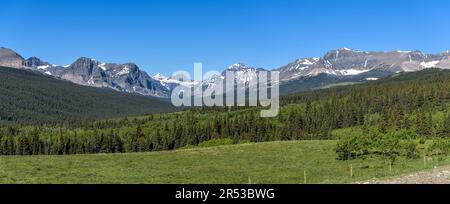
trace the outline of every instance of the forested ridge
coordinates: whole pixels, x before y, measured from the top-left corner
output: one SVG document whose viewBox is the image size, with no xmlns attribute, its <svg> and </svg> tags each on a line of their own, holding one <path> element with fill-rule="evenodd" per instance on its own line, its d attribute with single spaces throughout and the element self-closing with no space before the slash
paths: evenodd
<svg viewBox="0 0 450 204">
<path fill-rule="evenodd" d="M 10 68 L 0 67 L 0 123 L 4 123 L 53 124 L 69 121 L 103 119 L 115 117 L 121 117 L 129 115 L 137 115 L 173 111 L 174 109 L 170 103 L 158 99 L 123 93 L 108 89 L 95 88 L 78 85 L 28 70 L 23 70 Z"/>
<path fill-rule="evenodd" d="M 197 145 L 213 141 L 227 141 L 231 143 L 289 140 L 333 139 L 333 131 L 351 128 L 358 128 L 364 133 L 374 132 L 385 135 L 394 134 L 428 138 L 449 136 L 450 128 L 449 102 L 450 98 L 450 71 L 431 69 L 413 73 L 400 73 L 389 78 L 365 84 L 320 90 L 296 94 L 282 97 L 281 114 L 275 118 L 259 118 L 259 108 L 200 108 L 172 114 L 158 114 L 92 122 L 86 121 L 69 121 L 56 125 L 40 125 L 4 126 L 0 132 L 0 154 L 7 155 L 104 153 L 154 151 L 168 150 Z"/>
</svg>

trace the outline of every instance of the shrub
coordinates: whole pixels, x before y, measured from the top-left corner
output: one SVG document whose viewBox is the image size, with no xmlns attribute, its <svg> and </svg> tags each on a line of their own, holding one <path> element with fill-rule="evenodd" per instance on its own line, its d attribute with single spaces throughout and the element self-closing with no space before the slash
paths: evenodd
<svg viewBox="0 0 450 204">
<path fill-rule="evenodd" d="M 400 143 L 400 140 L 398 136 L 399 135 L 394 132 L 389 132 L 385 134 L 380 134 L 376 141 L 374 142 L 374 146 L 376 150 L 376 152 L 380 155 L 385 159 L 393 163 L 400 154 L 401 154 L 402 146 Z"/>
<path fill-rule="evenodd" d="M 403 144 L 404 154 L 408 159 L 416 159 L 420 157 L 420 153 L 418 148 L 418 144 L 410 139 Z"/>
<path fill-rule="evenodd" d="M 428 155 L 431 156 L 438 156 L 439 161 L 440 160 L 443 160 L 450 152 L 450 140 L 442 138 L 435 138 L 428 148 Z"/>
<path fill-rule="evenodd" d="M 399 129 L 401 130 L 397 130 L 395 133 L 399 139 L 407 140 L 412 139 L 417 139 L 419 137 L 416 132 L 412 129 Z"/>
<path fill-rule="evenodd" d="M 369 138 L 364 136 L 360 134 L 353 134 L 355 133 L 342 137 L 338 142 L 335 150 L 338 155 L 338 159 L 341 160 L 348 160 L 358 158 L 362 158 L 369 153 L 371 143 Z"/>
</svg>

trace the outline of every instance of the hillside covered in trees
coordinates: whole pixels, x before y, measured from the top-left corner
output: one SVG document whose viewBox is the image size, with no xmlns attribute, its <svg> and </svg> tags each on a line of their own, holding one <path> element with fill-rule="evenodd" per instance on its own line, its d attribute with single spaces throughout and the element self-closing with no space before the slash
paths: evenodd
<svg viewBox="0 0 450 204">
<path fill-rule="evenodd" d="M 174 109 L 171 104 L 161 99 L 144 97 L 142 96 L 122 93 L 109 89 L 104 89 L 82 86 L 60 80 L 33 71 L 0 67 L 0 123 L 58 123 L 70 121 L 88 120 L 99 119 L 156 113 L 173 111 Z"/>
<path fill-rule="evenodd" d="M 176 113 L 151 115 L 93 122 L 85 121 L 76 121 L 54 125 L 4 126 L 0 131 L 0 155 L 68 154 L 134 152 L 169 150 L 207 143 L 222 142 L 230 143 L 274 141 L 283 140 L 318 140 L 334 139 L 332 132 L 356 128 L 364 134 L 371 132 L 384 135 L 393 134 L 416 138 L 448 137 L 450 133 L 450 71 L 431 69 L 413 73 L 400 73 L 389 78 L 365 84 L 333 88 L 290 95 L 282 98 L 281 114 L 275 118 L 259 118 L 259 108 L 237 108 L 233 109 L 215 108 L 200 108 Z"/>
</svg>

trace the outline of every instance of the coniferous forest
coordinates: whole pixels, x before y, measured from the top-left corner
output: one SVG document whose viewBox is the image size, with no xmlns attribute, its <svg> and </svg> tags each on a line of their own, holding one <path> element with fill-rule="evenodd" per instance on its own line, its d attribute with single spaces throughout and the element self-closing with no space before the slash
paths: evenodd
<svg viewBox="0 0 450 204">
<path fill-rule="evenodd" d="M 60 80 L 29 70 L 23 70 L 10 68 L 0 67 L 0 123 L 6 123 L 15 124 L 19 123 L 36 124 L 56 124 L 68 121 L 93 120 L 102 119 L 132 115 L 137 115 L 176 111 L 171 105 L 161 99 L 145 97 L 143 96 L 123 93 L 104 88 L 96 88 L 78 85 L 70 82 Z"/>
<path fill-rule="evenodd" d="M 0 132 L 0 155 L 76 154 L 138 152 L 169 150 L 193 146 L 213 141 L 226 141 L 230 143 L 277 141 L 282 140 L 319 140 L 340 139 L 336 151 L 341 159 L 350 159 L 370 154 L 382 154 L 387 157 L 392 157 L 398 154 L 407 154 L 411 157 L 416 157 L 414 144 L 404 139 L 415 139 L 444 138 L 450 136 L 450 71 L 431 69 L 413 73 L 400 73 L 388 78 L 364 84 L 305 92 L 282 97 L 281 113 L 276 118 L 260 118 L 260 108 L 201 108 L 172 113 L 146 115 L 138 117 L 120 117 L 120 114 L 110 116 L 115 119 L 93 120 L 89 117 L 78 120 L 72 120 L 76 115 L 67 120 L 51 114 L 46 115 L 48 123 L 36 123 L 32 120 L 26 120 L 22 123 L 3 123 Z M 26 118 L 27 114 L 20 111 L 21 106 L 41 108 L 44 113 L 46 104 L 42 107 L 38 99 L 32 104 L 20 104 L 19 100 L 12 107 L 18 107 L 10 111 L 18 114 L 17 118 L 4 118 L 2 113 L 2 119 L 22 121 L 21 117 Z M 444 151 L 445 142 L 438 140 L 433 151 Z M 3 79 L 1 89 L 10 89 Z M 391 147 L 385 144 L 399 145 L 403 148 Z M 78 103 L 73 106 L 80 107 Z"/>
</svg>

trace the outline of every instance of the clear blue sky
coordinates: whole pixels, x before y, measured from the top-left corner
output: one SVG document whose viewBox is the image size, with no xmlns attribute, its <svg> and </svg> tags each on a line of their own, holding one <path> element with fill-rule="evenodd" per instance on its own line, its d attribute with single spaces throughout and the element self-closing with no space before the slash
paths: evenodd
<svg viewBox="0 0 450 204">
<path fill-rule="evenodd" d="M 159 72 L 169 74 L 176 70 L 192 70 L 193 62 L 203 62 L 205 69 L 221 70 L 234 62 L 243 62 L 249 65 L 267 68 L 276 68 L 301 57 L 320 57 L 328 50 L 343 47 L 348 47 L 363 50 L 387 51 L 392 50 L 422 50 L 428 53 L 437 53 L 450 49 L 450 1 L 444 0 L 297 0 L 151 0 L 144 1 L 130 0 L 119 1 L 107 0 L 102 1 L 88 0 L 1 0 L 0 5 L 0 46 L 10 47 L 26 57 L 35 55 L 55 64 L 69 64 L 82 55 L 109 62 L 134 62 L 151 74 Z"/>
</svg>

